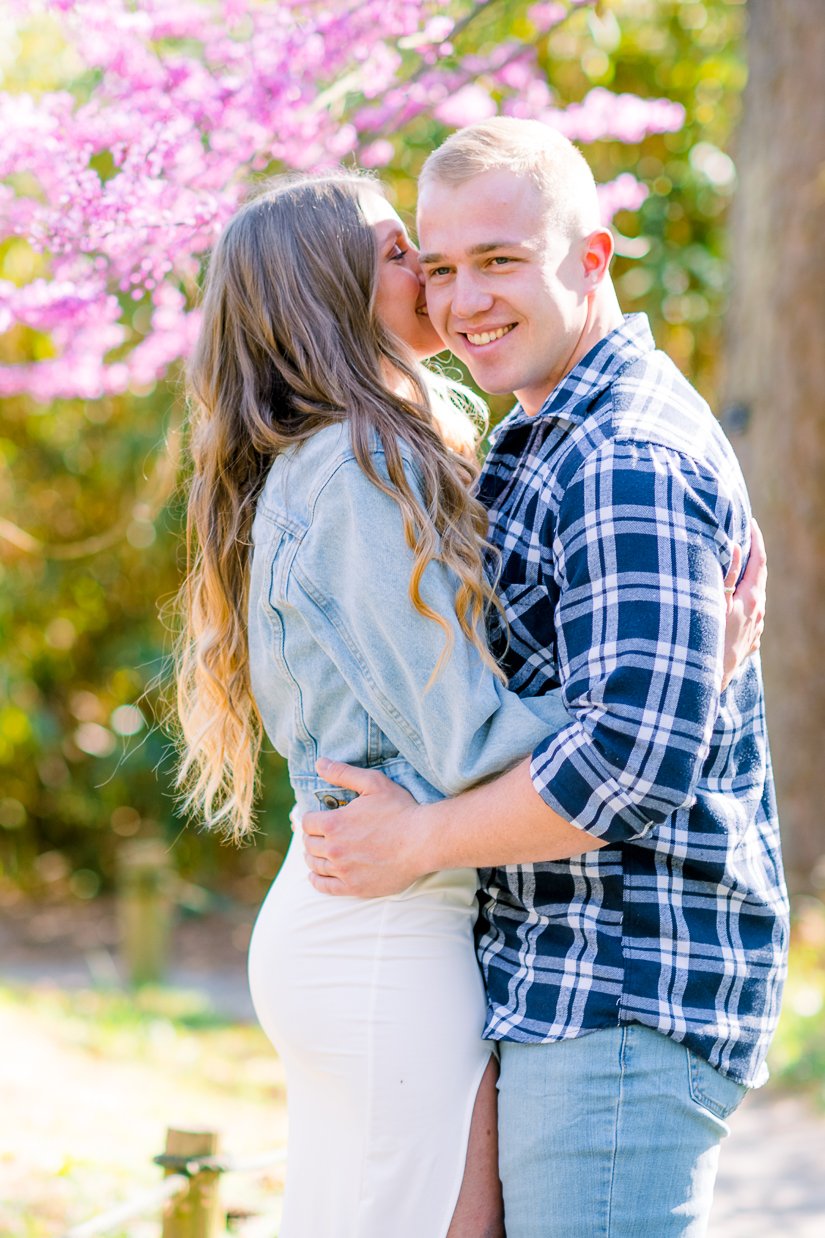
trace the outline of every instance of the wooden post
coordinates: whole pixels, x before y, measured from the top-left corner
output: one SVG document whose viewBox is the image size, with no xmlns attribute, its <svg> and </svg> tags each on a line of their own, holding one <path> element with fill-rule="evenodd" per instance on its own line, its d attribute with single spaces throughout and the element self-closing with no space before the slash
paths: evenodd
<svg viewBox="0 0 825 1238">
<path fill-rule="evenodd" d="M 219 1173 L 212 1171 L 204 1170 L 191 1176 L 188 1193 L 171 1202 L 163 1218 L 162 1238 L 217 1238 L 221 1230 L 219 1187 Z M 165 1155 L 182 1159 L 216 1155 L 219 1149 L 219 1137 L 217 1133 L 208 1131 L 195 1132 L 169 1129 L 166 1136 Z M 168 1165 L 165 1177 L 180 1171 L 173 1165 Z"/>
<path fill-rule="evenodd" d="M 135 985 L 162 981 L 166 972 L 174 896 L 174 875 L 166 845 L 159 839 L 136 839 L 122 845 L 118 855 L 118 915 L 122 956 L 130 982 Z"/>
</svg>

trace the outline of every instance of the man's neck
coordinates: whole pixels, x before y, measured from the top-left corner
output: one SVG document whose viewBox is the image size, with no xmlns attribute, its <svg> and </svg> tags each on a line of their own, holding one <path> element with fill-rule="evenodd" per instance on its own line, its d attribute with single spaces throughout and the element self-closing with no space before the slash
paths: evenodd
<svg viewBox="0 0 825 1238">
<path fill-rule="evenodd" d="M 601 286 L 598 297 L 589 302 L 588 314 L 580 335 L 569 356 L 560 368 L 554 383 L 548 388 L 535 408 L 525 410 L 530 415 L 537 413 L 555 389 L 590 351 L 597 344 L 612 331 L 623 324 L 624 316 L 611 282 Z"/>
<path fill-rule="evenodd" d="M 590 350 L 611 332 L 624 323 L 624 316 L 611 282 L 602 286 L 598 300 L 593 302 L 593 310 L 589 324 L 586 324 L 580 344 L 575 352 L 572 362 L 563 377 L 567 375 Z"/>
</svg>

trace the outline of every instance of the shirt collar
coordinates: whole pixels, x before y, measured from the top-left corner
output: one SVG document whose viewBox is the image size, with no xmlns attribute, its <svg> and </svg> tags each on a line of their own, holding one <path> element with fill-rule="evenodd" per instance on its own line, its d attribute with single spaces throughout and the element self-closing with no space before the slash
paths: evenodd
<svg viewBox="0 0 825 1238">
<path fill-rule="evenodd" d="M 530 422 L 549 417 L 556 419 L 579 420 L 586 414 L 587 406 L 596 394 L 608 387 L 625 365 L 656 349 L 646 313 L 626 314 L 623 322 L 598 341 L 553 390 L 537 413 L 530 417 L 518 403 L 507 419 L 508 427 L 517 422 Z"/>
</svg>

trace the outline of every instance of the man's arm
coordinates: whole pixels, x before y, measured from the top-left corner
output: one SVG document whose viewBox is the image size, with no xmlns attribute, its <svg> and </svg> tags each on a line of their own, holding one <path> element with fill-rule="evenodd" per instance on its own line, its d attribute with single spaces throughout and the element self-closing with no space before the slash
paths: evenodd
<svg viewBox="0 0 825 1238">
<path fill-rule="evenodd" d="M 372 897 L 400 892 L 423 874 L 452 868 L 497 866 L 562 859 L 602 847 L 604 843 L 567 822 L 545 804 L 533 787 L 528 757 L 511 770 L 452 799 L 420 806 L 405 790 L 375 770 L 360 769 L 340 763 L 320 760 L 316 767 L 324 780 L 359 791 L 359 798 L 340 810 L 307 814 L 303 820 L 304 844 L 312 884 L 322 892 Z"/>
<path fill-rule="evenodd" d="M 605 843 L 566 821 L 539 797 L 530 778 L 529 758 L 499 777 L 450 800 L 419 806 L 407 792 L 376 771 L 324 760 L 318 761 L 318 772 L 326 781 L 355 790 L 360 797 L 339 811 L 307 813 L 302 822 L 305 852 L 312 884 L 322 892 L 367 897 L 397 893 L 423 874 L 451 867 L 488 867 L 568 858 L 602 847 Z M 764 543 L 755 522 L 752 528 L 751 552 L 744 575 L 733 593 L 727 592 L 727 618 L 724 662 L 726 678 L 758 648 L 763 629 L 767 572 Z M 724 582 L 726 591 L 734 589 L 740 560 L 737 555 Z"/>
</svg>

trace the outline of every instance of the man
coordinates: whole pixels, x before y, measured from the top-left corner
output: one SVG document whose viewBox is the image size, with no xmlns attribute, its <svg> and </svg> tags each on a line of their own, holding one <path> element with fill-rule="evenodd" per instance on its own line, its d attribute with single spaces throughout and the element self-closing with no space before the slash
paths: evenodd
<svg viewBox="0 0 825 1238">
<path fill-rule="evenodd" d="M 749 503 L 738 465 L 711 412 L 667 358 L 655 350 L 644 316 L 623 317 L 610 280 L 611 235 L 601 226 L 593 177 L 575 147 L 537 122 L 498 119 L 460 131 L 428 158 L 420 183 L 419 228 L 429 314 L 437 330 L 488 393 L 515 392 L 519 405 L 497 430 L 480 486 L 501 558 L 500 588 L 510 623 L 505 662 L 512 688 L 531 696 L 560 685 L 571 723 L 515 768 L 453 800 L 419 806 L 380 774 L 321 761 L 321 776 L 360 792 L 358 801 L 334 814 L 310 814 L 302 822 L 312 882 L 320 891 L 365 895 L 394 893 L 428 871 L 468 865 L 482 869 L 477 947 L 489 998 L 487 1036 L 501 1043 L 500 1146 L 508 1238 L 590 1238 L 591 1234 L 671 1236 L 702 1233 L 709 1213 L 720 1138 L 745 1089 L 765 1081 L 765 1051 L 777 1017 L 787 940 L 787 916 L 758 661 L 749 659 L 720 694 L 725 582 L 737 545 L 749 542 Z"/>
</svg>

